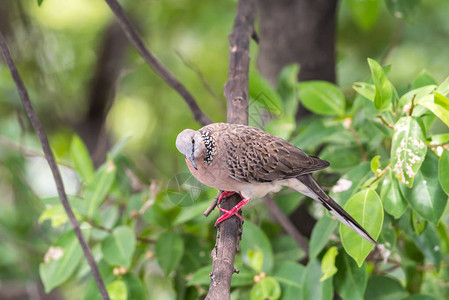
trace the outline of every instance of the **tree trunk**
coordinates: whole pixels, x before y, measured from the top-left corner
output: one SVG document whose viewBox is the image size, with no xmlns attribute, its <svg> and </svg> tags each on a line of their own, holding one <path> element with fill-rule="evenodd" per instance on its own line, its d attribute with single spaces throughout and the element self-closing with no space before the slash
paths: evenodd
<svg viewBox="0 0 449 300">
<path fill-rule="evenodd" d="M 260 36 L 258 62 L 258 67 L 261 73 L 274 87 L 277 83 L 277 79 L 280 72 L 287 64 L 300 63 L 300 70 L 298 78 L 300 81 L 311 80 L 323 80 L 331 82 L 336 82 L 335 65 L 335 45 L 337 0 L 258 0 L 258 10 L 260 18 Z M 309 238 L 315 221 L 307 211 L 307 205 L 302 205 L 289 217 L 300 233 Z M 300 104 L 296 116 L 297 122 L 310 113 Z"/>
</svg>

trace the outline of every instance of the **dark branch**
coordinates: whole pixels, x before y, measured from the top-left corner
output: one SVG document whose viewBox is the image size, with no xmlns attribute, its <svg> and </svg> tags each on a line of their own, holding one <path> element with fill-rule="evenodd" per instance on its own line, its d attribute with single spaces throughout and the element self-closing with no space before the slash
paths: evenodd
<svg viewBox="0 0 449 300">
<path fill-rule="evenodd" d="M 253 0 L 239 0 L 233 30 L 229 36 L 230 46 L 229 70 L 228 79 L 224 87 L 224 94 L 227 100 L 228 107 L 227 112 L 227 120 L 229 123 L 248 124 L 248 93 L 249 71 L 249 46 L 251 37 L 254 31 L 255 7 Z M 234 260 L 238 245 L 238 241 L 241 236 L 242 222 L 235 216 L 219 225 L 217 233 L 216 245 L 212 251 L 213 265 L 212 267 L 210 288 L 208 293 L 206 299 L 230 299 L 230 287 L 232 276 L 235 270 L 234 265 Z M 238 194 L 236 194 L 222 202 L 222 207 L 229 210 L 242 200 Z"/>
<path fill-rule="evenodd" d="M 59 197 L 70 221 L 90 267 L 95 280 L 103 299 L 109 299 L 109 297 L 97 265 L 82 233 L 78 222 L 68 201 L 61 176 L 48 142 L 47 137 L 37 116 L 32 107 L 27 91 L 11 56 L 5 40 L 1 32 L 0 34 L 0 47 L 15 83 L 23 105 L 27 115 L 32 125 L 38 136 L 44 153 L 53 175 L 56 185 Z"/>
<path fill-rule="evenodd" d="M 186 87 L 179 82 L 176 78 L 148 49 L 137 31 L 126 16 L 120 4 L 115 0 L 105 0 L 115 15 L 119 23 L 129 40 L 144 59 L 153 69 L 157 73 L 165 80 L 167 84 L 180 94 L 188 105 L 196 121 L 198 121 L 202 126 L 212 123 L 209 117 L 205 115 L 198 105 L 194 98 L 186 88 Z"/>
<path fill-rule="evenodd" d="M 282 211 L 273 199 L 269 196 L 265 196 L 263 199 L 268 208 L 270 212 L 279 223 L 282 227 L 295 241 L 299 247 L 303 249 L 308 257 L 309 253 L 309 248 L 307 240 L 301 235 L 295 226 L 290 220 Z"/>
</svg>

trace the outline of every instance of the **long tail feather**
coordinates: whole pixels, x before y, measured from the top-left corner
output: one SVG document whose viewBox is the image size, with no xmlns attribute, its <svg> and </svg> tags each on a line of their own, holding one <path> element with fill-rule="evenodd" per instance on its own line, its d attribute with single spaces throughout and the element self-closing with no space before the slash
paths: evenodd
<svg viewBox="0 0 449 300">
<path fill-rule="evenodd" d="M 330 197 L 326 194 L 315 180 L 310 174 L 298 176 L 298 180 L 311 192 L 307 193 L 303 191 L 304 187 L 297 189 L 299 191 L 319 202 L 327 209 L 341 222 L 353 230 L 362 237 L 373 244 L 377 244 L 376 242 L 364 228 L 352 217 L 336 202 Z"/>
</svg>

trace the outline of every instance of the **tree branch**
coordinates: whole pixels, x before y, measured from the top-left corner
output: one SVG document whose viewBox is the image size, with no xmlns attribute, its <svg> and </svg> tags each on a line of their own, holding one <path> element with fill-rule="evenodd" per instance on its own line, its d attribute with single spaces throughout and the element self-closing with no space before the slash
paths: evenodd
<svg viewBox="0 0 449 300">
<path fill-rule="evenodd" d="M 145 45 L 141 37 L 137 31 L 126 16 L 120 4 L 115 0 L 104 0 L 108 5 L 115 15 L 122 29 L 125 33 L 129 40 L 139 53 L 152 68 L 157 73 L 165 80 L 167 84 L 175 90 L 185 101 L 189 107 L 196 121 L 198 121 L 202 126 L 212 123 L 211 119 L 201 110 L 194 98 L 186 88 L 185 86 L 180 83 L 176 78 L 156 57 Z"/>
<path fill-rule="evenodd" d="M 248 124 L 248 93 L 249 71 L 249 46 L 251 37 L 254 31 L 255 9 L 255 5 L 253 0 L 239 0 L 236 15 L 232 33 L 229 36 L 230 47 L 229 70 L 228 79 L 224 87 L 224 94 L 227 100 L 228 107 L 227 114 L 227 120 L 229 123 Z M 233 273 L 236 271 L 234 267 L 234 259 L 238 246 L 238 242 L 241 235 L 241 228 L 242 224 L 239 218 L 235 216 L 220 224 L 217 231 L 216 245 L 212 251 L 213 265 L 212 267 L 210 287 L 206 299 L 212 300 L 219 299 L 230 299 L 230 286 Z M 223 209 L 230 209 L 242 200 L 238 194 L 236 194 L 222 202 Z"/>
<path fill-rule="evenodd" d="M 40 141 L 44 153 L 53 175 L 60 200 L 71 223 L 74 231 L 90 267 L 95 280 L 103 299 L 110 299 L 96 263 L 84 237 L 82 234 L 79 223 L 77 220 L 69 203 L 65 191 L 61 175 L 57 166 L 46 135 L 38 118 L 32 107 L 27 91 L 11 56 L 5 40 L 1 32 L 0 35 L 0 47 L 15 83 L 23 105 L 27 115 Z"/>
<path fill-rule="evenodd" d="M 307 257 L 309 256 L 309 246 L 307 241 L 299 232 L 295 226 L 279 207 L 276 203 L 271 196 L 265 196 L 263 199 L 270 212 L 279 223 L 282 227 L 295 241 L 299 247 L 303 249 Z"/>
</svg>

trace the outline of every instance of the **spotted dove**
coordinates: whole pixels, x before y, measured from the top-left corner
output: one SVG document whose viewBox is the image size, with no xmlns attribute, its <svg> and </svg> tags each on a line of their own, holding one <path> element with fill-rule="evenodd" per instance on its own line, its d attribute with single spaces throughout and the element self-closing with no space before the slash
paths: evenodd
<svg viewBox="0 0 449 300">
<path fill-rule="evenodd" d="M 237 192 L 242 196 L 243 200 L 230 210 L 220 209 L 226 213 L 217 220 L 216 225 L 234 215 L 241 217 L 237 212 L 254 198 L 260 198 L 270 192 L 277 192 L 284 186 L 289 187 L 319 202 L 327 209 L 340 221 L 370 242 L 377 243 L 363 227 L 348 214 L 345 210 L 326 194 L 312 176 L 313 172 L 329 167 L 329 162 L 307 154 L 287 141 L 254 127 L 224 123 L 215 123 L 206 126 L 196 131 L 187 128 L 179 134 L 176 141 L 176 147 L 185 157 L 189 170 L 195 178 L 204 184 L 224 191 L 219 200 Z"/>
</svg>

